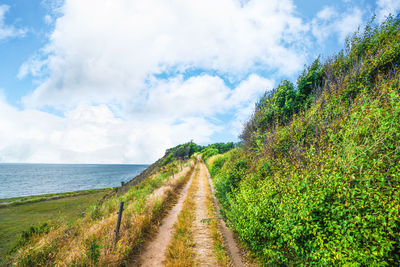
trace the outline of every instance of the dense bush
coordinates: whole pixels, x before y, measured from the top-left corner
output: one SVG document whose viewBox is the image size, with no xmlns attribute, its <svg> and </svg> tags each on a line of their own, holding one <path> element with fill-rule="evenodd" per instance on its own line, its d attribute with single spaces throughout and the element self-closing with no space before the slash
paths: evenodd
<svg viewBox="0 0 400 267">
<path fill-rule="evenodd" d="M 202 154 L 203 160 L 205 160 L 209 157 L 218 154 L 224 153 L 234 148 L 235 144 L 231 142 L 225 143 L 217 143 L 211 144 L 207 146 L 201 146 L 191 142 L 188 143 L 185 143 L 166 150 L 165 154 L 162 161 L 161 165 L 166 165 L 171 162 L 175 159 L 181 160 L 189 158 L 196 152 L 201 152 Z"/>
<path fill-rule="evenodd" d="M 235 144 L 231 142 L 227 143 L 216 143 L 209 145 L 201 150 L 202 155 L 202 159 L 205 160 L 215 155 L 224 153 L 234 148 L 235 146 Z"/>
<path fill-rule="evenodd" d="M 180 145 L 178 145 L 172 148 L 167 149 L 163 158 L 161 165 L 166 165 L 171 162 L 175 159 L 177 159 L 181 160 L 190 158 L 194 153 L 199 152 L 204 148 L 192 142 L 188 142 Z"/>
<path fill-rule="evenodd" d="M 213 147 L 208 147 L 206 148 L 201 151 L 202 155 L 202 159 L 205 160 L 211 157 L 212 156 L 219 154 L 218 149 L 217 149 Z"/>
<path fill-rule="evenodd" d="M 325 68 L 317 58 L 312 64 L 303 71 L 297 80 L 297 89 L 291 81 L 284 80 L 273 90 L 264 94 L 264 95 L 256 105 L 254 114 L 246 124 L 242 133 L 241 138 L 246 145 L 249 145 L 255 132 L 260 133 L 267 131 L 272 131 L 278 125 L 283 125 L 290 121 L 293 115 L 309 107 L 312 101 L 316 95 L 319 95 L 325 82 Z"/>
<path fill-rule="evenodd" d="M 400 19 L 388 18 L 383 24 L 374 26 L 372 21 L 363 32 L 356 33 L 347 40 L 347 48 L 323 63 L 317 60 L 301 74 L 297 81 L 297 89 L 290 82 L 284 81 L 272 92 L 261 99 L 242 134 L 244 146 L 226 154 L 221 161 L 215 160 L 210 167 L 216 189 L 216 194 L 223 206 L 226 217 L 238 235 L 265 264 L 278 265 L 397 265 L 400 260 L 400 53 Z"/>
</svg>

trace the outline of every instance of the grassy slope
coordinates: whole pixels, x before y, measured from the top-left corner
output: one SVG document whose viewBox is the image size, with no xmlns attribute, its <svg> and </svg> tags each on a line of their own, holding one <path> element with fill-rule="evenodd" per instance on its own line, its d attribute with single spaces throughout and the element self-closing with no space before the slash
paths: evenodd
<svg viewBox="0 0 400 267">
<path fill-rule="evenodd" d="M 146 233 L 153 225 L 161 214 L 163 209 L 173 197 L 174 191 L 181 187 L 190 176 L 193 164 L 192 160 L 183 163 L 184 171 L 178 172 L 179 161 L 174 160 L 166 165 L 155 168 L 143 181 L 136 185 L 128 188 L 124 194 L 117 194 L 109 198 L 99 205 L 89 205 L 85 216 L 70 223 L 59 223 L 56 227 L 52 227 L 46 232 L 38 235 L 34 235 L 8 259 L 7 264 L 26 265 L 99 265 L 116 266 L 128 263 L 131 257 L 143 242 Z M 114 231 L 117 218 L 117 211 L 120 201 L 125 202 L 118 242 L 114 244 Z M 173 169 L 175 176 L 170 176 Z"/>
<path fill-rule="evenodd" d="M 84 210 L 90 205 L 101 199 L 111 189 L 107 189 L 103 190 L 97 190 L 81 192 L 76 192 L 77 196 L 70 196 L 73 192 L 66 194 L 55 194 L 29 197 L 15 198 L 4 200 L 0 200 L 0 202 L 15 202 L 20 203 L 21 199 L 23 201 L 36 200 L 45 197 L 62 197 L 62 198 L 44 201 L 14 205 L 0 208 L 0 258 L 4 257 L 7 251 L 11 248 L 18 238 L 20 233 L 32 225 L 40 224 L 59 219 L 66 221 L 72 221 L 79 217 Z"/>
<path fill-rule="evenodd" d="M 346 50 L 328 60 L 317 71 L 322 71 L 322 76 L 309 67 L 303 75 L 303 95 L 285 81 L 271 96 L 266 95 L 259 103 L 254 115 L 247 124 L 243 136 L 244 146 L 214 159 L 210 164 L 210 171 L 216 184 L 216 194 L 225 209 L 225 214 L 241 239 L 266 264 L 291 265 L 396 265 L 400 260 L 400 54 L 400 20 L 388 19 L 384 24 L 377 27 L 369 26 L 365 31 L 355 35 L 350 39 Z M 321 78 L 320 82 L 314 84 L 313 77 Z"/>
</svg>

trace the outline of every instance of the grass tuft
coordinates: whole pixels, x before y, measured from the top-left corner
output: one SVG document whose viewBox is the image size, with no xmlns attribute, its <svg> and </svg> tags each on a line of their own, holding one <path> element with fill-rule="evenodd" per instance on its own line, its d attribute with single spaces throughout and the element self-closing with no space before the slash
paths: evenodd
<svg viewBox="0 0 400 267">
<path fill-rule="evenodd" d="M 187 196 L 183 204 L 182 210 L 178 217 L 177 221 L 174 225 L 175 232 L 169 245 L 166 252 L 166 266 L 194 266 L 195 264 L 194 260 L 195 254 L 193 248 L 193 238 L 191 228 L 194 220 L 195 214 L 194 215 L 195 205 L 194 196 L 198 188 L 199 173 L 199 169 L 196 169 L 196 172 L 191 185 L 190 185 Z"/>
</svg>

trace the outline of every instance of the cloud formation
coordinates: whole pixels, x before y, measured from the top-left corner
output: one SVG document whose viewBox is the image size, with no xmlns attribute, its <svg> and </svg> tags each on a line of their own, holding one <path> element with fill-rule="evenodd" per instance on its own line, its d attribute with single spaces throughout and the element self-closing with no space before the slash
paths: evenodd
<svg viewBox="0 0 400 267">
<path fill-rule="evenodd" d="M 18 37 L 22 37 L 26 34 L 27 30 L 25 29 L 18 29 L 11 25 L 6 25 L 5 20 L 5 15 L 9 10 L 10 7 L 7 5 L 0 5 L 0 41 L 3 40 L 10 38 Z"/>
<path fill-rule="evenodd" d="M 377 0 L 377 9 L 376 13 L 378 21 L 380 22 L 384 21 L 384 20 L 387 16 L 391 14 L 391 15 L 396 16 L 400 11 L 400 1 L 396 0 Z"/>
<path fill-rule="evenodd" d="M 4 127 L 0 134 L 0 161 L 16 162 L 83 163 L 150 163 L 162 156 L 166 148 L 192 140 L 198 143 L 205 143 L 210 142 L 210 136 L 219 131 L 226 130 L 215 118 L 216 114 L 226 113 L 233 109 L 238 114 L 244 114 L 265 89 L 273 87 L 273 81 L 252 74 L 232 89 L 226 86 L 224 81 L 217 76 L 201 75 L 184 80 L 182 76 L 176 77 L 166 80 L 156 80 L 152 82 L 152 90 L 148 92 L 147 99 L 143 105 L 133 106 L 128 110 L 123 111 L 110 105 L 103 104 L 97 105 L 81 104 L 72 109 L 65 111 L 64 116 L 60 117 L 35 109 L 28 108 L 21 111 L 7 104 L 4 99 L 0 101 L 0 124 Z M 240 129 L 240 125 L 231 125 L 230 130 L 236 134 Z"/>
<path fill-rule="evenodd" d="M 211 1 L 174 1 L 162 2 L 154 0 L 130 1 L 89 1 L 67 0 L 61 10 L 63 15 L 58 18 L 42 59 L 45 64 L 40 64 L 35 60 L 26 62 L 21 68 L 20 77 L 30 74 L 37 75 L 44 74 L 37 71 L 39 66 L 49 76 L 33 93 L 24 98 L 25 106 L 34 107 L 51 106 L 63 109 L 70 108 L 78 103 L 106 103 L 111 102 L 130 105 L 142 101 L 147 92 L 152 90 L 146 82 L 163 73 L 169 77 L 193 69 L 217 71 L 219 75 L 238 82 L 250 73 L 268 69 L 283 74 L 293 74 L 301 68 L 305 61 L 304 55 L 298 53 L 296 41 L 301 40 L 307 28 L 295 14 L 295 9 L 291 0 L 279 0 L 267 1 L 253 0 L 243 4 L 235 0 Z"/>
<path fill-rule="evenodd" d="M 316 17 L 312 20 L 311 25 L 313 35 L 314 35 L 319 43 L 322 43 L 328 38 L 335 36 L 340 43 L 344 43 L 346 37 L 350 34 L 357 30 L 362 24 L 363 20 L 363 13 L 357 6 L 348 11 L 344 13 L 339 13 L 333 6 L 327 6 L 317 13 Z"/>
<path fill-rule="evenodd" d="M 2 127 L 0 134 L 0 162 L 26 162 L 67 163 L 151 163 L 165 152 L 165 148 L 183 140 L 195 139 L 199 142 L 207 141 L 215 126 L 199 117 L 186 118 L 173 127 L 162 121 L 150 122 L 135 120 L 126 121 L 116 117 L 106 105 L 93 106 L 81 105 L 72 110 L 63 118 L 40 111 L 29 109 L 19 111 L 2 101 L 0 105 L 0 123 Z"/>
<path fill-rule="evenodd" d="M 37 79 L 39 86 L 21 99 L 26 109 L 18 111 L 3 103 L 2 108 L 14 115 L 2 119 L 11 126 L 9 133 L 0 134 L 0 141 L 7 140 L 0 150 L 3 160 L 14 161 L 92 162 L 150 162 L 161 156 L 166 148 L 192 139 L 199 143 L 210 142 L 213 135 L 222 133 L 226 136 L 234 136 L 239 133 L 241 124 L 232 122 L 246 120 L 255 102 L 264 91 L 272 89 L 274 81 L 260 74 L 270 72 L 279 75 L 291 75 L 300 70 L 305 62 L 303 43 L 308 27 L 298 16 L 291 0 L 253 0 L 242 2 L 236 0 L 174 1 L 167 2 L 152 0 L 128 1 L 66 0 L 62 6 L 57 6 L 58 17 L 52 16 L 53 29 L 46 46 L 21 65 L 18 75 L 19 79 L 30 78 Z M 29 129 L 26 133 L 13 136 L 12 132 L 23 132 L 20 121 L 24 121 Z M 43 112 L 50 109 L 64 115 L 60 117 Z M 30 122 L 29 115 L 33 121 L 42 120 L 43 124 L 36 125 Z"/>
</svg>

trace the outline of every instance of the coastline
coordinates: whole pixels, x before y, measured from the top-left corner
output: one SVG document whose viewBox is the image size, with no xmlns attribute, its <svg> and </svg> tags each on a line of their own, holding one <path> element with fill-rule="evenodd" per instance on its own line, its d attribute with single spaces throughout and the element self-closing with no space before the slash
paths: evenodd
<svg viewBox="0 0 400 267">
<path fill-rule="evenodd" d="M 16 197 L 0 199 L 0 208 L 11 206 L 21 205 L 30 203 L 34 203 L 44 201 L 54 200 L 69 197 L 84 195 L 99 192 L 107 191 L 112 190 L 114 190 L 118 187 L 112 187 L 108 188 L 93 189 L 85 190 L 81 190 L 68 192 L 54 193 L 46 194 L 32 195 Z"/>
</svg>

